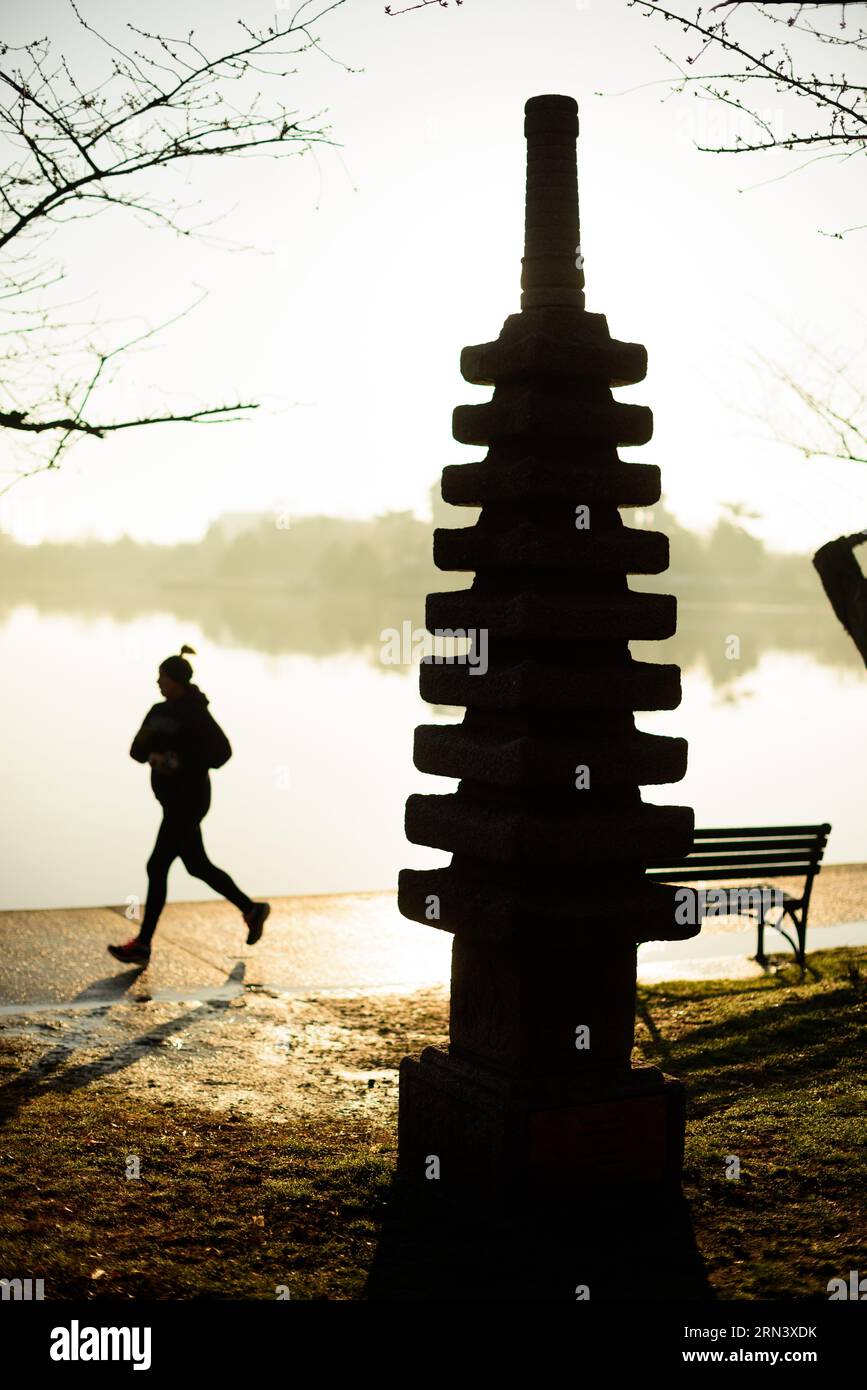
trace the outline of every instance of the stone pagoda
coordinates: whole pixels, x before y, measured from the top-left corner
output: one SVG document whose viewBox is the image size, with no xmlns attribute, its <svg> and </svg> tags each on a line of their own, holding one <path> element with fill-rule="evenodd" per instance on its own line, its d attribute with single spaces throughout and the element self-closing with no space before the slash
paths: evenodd
<svg viewBox="0 0 867 1390">
<path fill-rule="evenodd" d="M 629 590 L 627 575 L 661 573 L 669 563 L 665 535 L 624 525 L 619 508 L 653 504 L 661 496 L 658 467 L 620 461 L 616 447 L 643 445 L 653 433 L 650 409 L 613 400 L 610 388 L 640 382 L 646 373 L 646 349 L 612 339 L 604 315 L 585 311 L 576 172 L 577 105 L 567 96 L 539 96 L 526 104 L 527 182 L 521 312 L 507 318 L 497 341 L 463 349 L 460 368 L 466 381 L 494 387 L 490 402 L 456 408 L 452 429 L 458 442 L 488 448 L 484 459 L 444 469 L 441 494 L 448 503 L 482 509 L 476 525 L 434 532 L 434 559 L 440 570 L 473 572 L 470 588 L 429 595 L 425 619 L 430 632 L 468 633 L 473 644 L 469 657 L 429 657 L 421 664 L 421 695 L 428 701 L 467 709 L 459 726 L 424 725 L 415 732 L 414 762 L 424 772 L 460 780 L 454 793 L 410 796 L 405 813 L 408 840 L 452 853 L 448 867 L 400 874 L 399 905 L 404 916 L 453 933 L 449 1046 L 404 1059 L 400 1075 L 399 1174 L 406 1185 L 459 1197 L 505 1198 L 574 1189 L 679 1185 L 684 1127 L 682 1086 L 652 1067 L 633 1068 L 637 942 L 692 937 L 700 928 L 676 923 L 675 888 L 646 880 L 645 867 L 689 852 L 694 826 L 692 809 L 642 802 L 640 786 L 679 781 L 687 768 L 686 742 L 636 731 L 634 711 L 674 709 L 682 698 L 678 667 L 634 661 L 629 641 L 669 638 L 677 627 L 674 597 Z"/>
</svg>

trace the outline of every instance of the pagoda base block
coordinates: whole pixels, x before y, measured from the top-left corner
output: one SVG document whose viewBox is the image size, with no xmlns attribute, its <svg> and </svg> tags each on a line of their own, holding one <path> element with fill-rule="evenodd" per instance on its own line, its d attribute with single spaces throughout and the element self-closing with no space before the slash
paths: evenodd
<svg viewBox="0 0 867 1390">
<path fill-rule="evenodd" d="M 400 1070 L 398 1177 L 414 1194 L 472 1206 L 514 1219 L 517 1210 L 583 1202 L 591 1194 L 674 1194 L 680 1190 L 685 1126 L 684 1088 L 654 1068 L 633 1069 L 617 1081 L 563 1087 L 559 1097 L 534 1082 L 501 1075 L 468 1059 L 428 1047 L 418 1060 L 404 1058 Z"/>
</svg>

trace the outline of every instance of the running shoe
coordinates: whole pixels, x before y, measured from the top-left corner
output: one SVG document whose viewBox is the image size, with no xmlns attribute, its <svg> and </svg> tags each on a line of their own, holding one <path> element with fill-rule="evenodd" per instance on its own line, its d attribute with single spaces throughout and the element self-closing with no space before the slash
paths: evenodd
<svg viewBox="0 0 867 1390">
<path fill-rule="evenodd" d="M 249 911 L 244 914 L 244 920 L 248 927 L 247 944 L 252 945 L 257 943 L 262 936 L 264 924 L 270 913 L 271 908 L 269 903 L 255 903 Z"/>
<path fill-rule="evenodd" d="M 112 956 L 123 963 L 146 964 L 150 961 L 150 947 L 140 944 L 137 937 L 121 945 L 109 945 L 107 949 Z"/>
</svg>

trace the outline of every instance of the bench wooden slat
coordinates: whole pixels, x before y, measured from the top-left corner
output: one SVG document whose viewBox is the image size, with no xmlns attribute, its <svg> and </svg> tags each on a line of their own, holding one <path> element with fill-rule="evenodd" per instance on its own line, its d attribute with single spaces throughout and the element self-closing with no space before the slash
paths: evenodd
<svg viewBox="0 0 867 1390">
<path fill-rule="evenodd" d="M 807 838 L 823 832 L 826 840 L 831 828 L 829 822 L 817 825 L 792 825 L 761 827 L 737 827 L 711 828 L 703 827 L 695 831 L 696 837 L 730 838 L 735 837 L 754 837 L 758 838 L 771 836 L 792 835 Z"/>
<path fill-rule="evenodd" d="M 659 881 L 675 883 L 702 880 L 708 882 L 727 879 L 739 879 L 743 881 L 755 881 L 756 876 L 769 877 L 802 877 L 808 872 L 821 872 L 821 865 L 806 865 L 796 866 L 758 863 L 746 869 L 742 866 L 717 869 L 706 867 L 697 869 L 680 867 L 649 867 L 645 876 Z"/>
<path fill-rule="evenodd" d="M 807 854 L 802 851 L 795 852 L 785 850 L 773 851 L 754 857 L 739 855 L 727 857 L 716 854 L 693 853 L 678 862 L 684 867 L 717 867 L 724 868 L 742 866 L 746 872 L 754 872 L 754 867 L 759 864 L 787 864 L 803 866 L 805 871 L 818 861 L 816 856 Z"/>
<path fill-rule="evenodd" d="M 742 840 L 728 839 L 707 839 L 697 835 L 695 839 L 693 853 L 700 852 L 704 854 L 714 852 L 727 855 L 737 854 L 750 855 L 762 854 L 766 851 L 781 850 L 797 851 L 795 857 L 804 857 L 821 852 L 822 843 L 814 838 L 804 840 L 793 837 Z"/>
<path fill-rule="evenodd" d="M 755 893 L 762 895 L 767 892 L 769 887 L 768 883 L 719 888 L 718 891 L 731 895 L 740 895 L 746 893 Z M 800 904 L 801 898 L 789 893 L 782 889 L 775 888 L 771 891 L 779 894 L 782 902 L 796 906 Z"/>
</svg>

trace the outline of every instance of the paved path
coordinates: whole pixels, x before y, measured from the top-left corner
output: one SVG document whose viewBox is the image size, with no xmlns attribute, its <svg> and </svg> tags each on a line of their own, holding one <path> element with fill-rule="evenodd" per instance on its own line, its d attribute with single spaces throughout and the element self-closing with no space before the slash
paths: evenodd
<svg viewBox="0 0 867 1390">
<path fill-rule="evenodd" d="M 262 940 L 254 949 L 245 946 L 245 929 L 237 911 L 223 901 L 167 905 L 156 936 L 151 964 L 145 973 L 122 967 L 107 954 L 106 944 L 127 939 L 138 930 L 119 907 L 8 911 L 0 913 L 0 1014 L 22 1005 L 30 1012 L 42 1006 L 62 1004 L 72 1009 L 136 998 L 228 998 L 251 987 L 287 992 L 406 990 L 449 985 L 451 936 L 401 918 L 392 892 L 276 899 Z M 645 944 L 640 950 L 641 976 L 647 979 L 705 977 L 759 972 L 749 957 L 755 949 L 755 933 L 741 922 L 713 922 L 693 941 Z M 829 867 L 816 882 L 807 947 L 864 944 L 867 921 L 867 865 Z M 768 948 L 787 951 L 784 941 L 768 933 Z"/>
<path fill-rule="evenodd" d="M 445 1040 L 450 937 L 403 921 L 392 893 L 276 900 L 262 940 L 254 949 L 245 947 L 246 930 L 236 910 L 221 902 L 168 905 L 156 936 L 151 964 L 146 971 L 124 967 L 107 955 L 106 943 L 128 939 L 136 927 L 116 908 L 5 912 L 0 915 L 0 1029 L 17 1053 L 31 1095 L 62 1081 L 123 1089 L 124 1097 L 187 1103 L 213 1110 L 284 1122 L 306 1113 L 363 1114 L 389 1124 L 394 1116 L 399 1058 L 440 1035 Z"/>
<path fill-rule="evenodd" d="M 366 1116 L 375 1125 L 394 1124 L 399 1059 L 447 1036 L 451 936 L 401 919 L 393 893 L 277 899 L 261 943 L 250 949 L 237 911 L 222 902 L 168 905 L 156 937 L 152 962 L 146 971 L 122 967 L 106 954 L 107 942 L 127 939 L 135 928 L 117 908 L 4 912 L 0 916 L 0 1029 L 15 1052 L 30 1096 L 60 1083 L 122 1088 L 124 1097 L 197 1107 L 285 1123 L 314 1114 Z M 642 978 L 722 977 L 760 972 L 748 953 L 754 949 L 754 933 L 735 930 L 707 932 L 691 943 L 649 943 L 641 948 Z M 810 928 L 811 948 L 867 942 L 867 921 L 844 926 Z"/>
<path fill-rule="evenodd" d="M 246 929 L 237 910 L 222 902 L 167 905 L 155 937 L 151 964 L 144 973 L 121 966 L 106 953 L 107 943 L 129 939 L 138 929 L 118 908 L 0 912 L 0 1005 L 55 1003 L 91 1004 L 119 1000 L 130 991 L 168 998 L 228 989 L 253 985 L 297 992 L 330 989 L 406 988 L 448 983 L 451 937 L 406 921 L 398 913 L 393 893 L 276 899 L 261 942 L 253 949 L 245 945 Z"/>
</svg>

